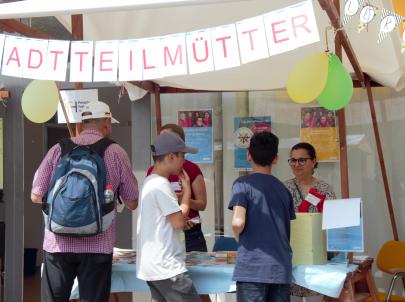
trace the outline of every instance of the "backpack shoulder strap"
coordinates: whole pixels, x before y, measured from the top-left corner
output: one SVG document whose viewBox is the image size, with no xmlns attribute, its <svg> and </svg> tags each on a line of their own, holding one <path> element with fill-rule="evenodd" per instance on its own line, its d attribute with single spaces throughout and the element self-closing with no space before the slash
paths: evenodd
<svg viewBox="0 0 405 302">
<path fill-rule="evenodd" d="M 77 145 L 69 138 L 64 138 L 59 141 L 59 144 L 61 148 L 61 158 L 65 155 L 67 154 L 74 149 Z"/>
<path fill-rule="evenodd" d="M 90 144 L 91 149 L 95 151 L 102 159 L 104 156 L 105 151 L 110 145 L 115 143 L 115 141 L 108 138 L 102 138 L 102 139 L 91 145 Z"/>
</svg>

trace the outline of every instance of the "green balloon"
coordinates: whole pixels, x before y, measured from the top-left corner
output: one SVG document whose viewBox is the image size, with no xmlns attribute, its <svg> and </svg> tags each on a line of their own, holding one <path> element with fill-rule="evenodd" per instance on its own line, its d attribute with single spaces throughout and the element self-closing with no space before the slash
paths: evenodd
<svg viewBox="0 0 405 302">
<path fill-rule="evenodd" d="M 31 121 L 35 123 L 42 123 L 47 121 L 52 118 L 56 111 L 58 106 L 59 96 L 58 89 L 56 83 L 52 81 L 33 80 L 26 88 L 22 96 L 21 104 L 24 115 Z"/>
<path fill-rule="evenodd" d="M 326 84 L 323 90 L 320 95 L 317 99 L 320 105 L 325 108 L 329 110 L 338 110 L 344 108 L 350 101 L 352 97 L 353 93 L 353 84 L 352 79 L 350 75 L 344 67 L 337 56 L 335 54 L 331 54 L 329 59 L 329 63 L 328 76 Z"/>
</svg>

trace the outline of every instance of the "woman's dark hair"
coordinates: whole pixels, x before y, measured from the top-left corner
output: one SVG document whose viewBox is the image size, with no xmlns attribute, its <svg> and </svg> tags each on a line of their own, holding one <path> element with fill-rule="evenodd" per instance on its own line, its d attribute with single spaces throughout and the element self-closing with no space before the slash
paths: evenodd
<svg viewBox="0 0 405 302">
<path fill-rule="evenodd" d="M 170 130 L 178 135 L 184 142 L 185 140 L 185 134 L 183 128 L 175 124 L 164 124 L 166 125 L 162 126 L 160 131 L 165 130 Z"/>
<path fill-rule="evenodd" d="M 293 150 L 303 149 L 306 150 L 309 156 L 312 160 L 316 159 L 316 151 L 314 147 L 310 144 L 305 142 L 302 142 L 295 145 L 291 148 L 290 155 Z M 314 167 L 315 169 L 318 167 L 318 163 L 317 161 Z"/>
</svg>

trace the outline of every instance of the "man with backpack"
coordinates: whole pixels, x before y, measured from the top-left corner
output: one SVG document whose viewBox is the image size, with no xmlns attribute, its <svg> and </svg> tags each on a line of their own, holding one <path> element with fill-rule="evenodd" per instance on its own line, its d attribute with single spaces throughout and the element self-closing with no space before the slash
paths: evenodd
<svg viewBox="0 0 405 302">
<path fill-rule="evenodd" d="M 111 123 L 117 122 L 112 116 L 108 105 L 102 102 L 92 102 L 82 112 L 82 131 L 79 136 L 61 141 L 50 149 L 35 174 L 32 187 L 31 198 L 34 203 L 42 203 L 45 225 L 44 241 L 43 245 L 44 257 L 41 292 L 43 301 L 61 302 L 68 301 L 74 280 L 77 276 L 81 301 L 92 302 L 108 302 L 111 283 L 112 255 L 115 240 L 115 208 L 114 197 L 120 196 L 123 203 L 131 210 L 136 209 L 138 202 L 138 192 L 137 181 L 132 172 L 131 163 L 124 149 L 109 138 L 111 134 Z"/>
</svg>

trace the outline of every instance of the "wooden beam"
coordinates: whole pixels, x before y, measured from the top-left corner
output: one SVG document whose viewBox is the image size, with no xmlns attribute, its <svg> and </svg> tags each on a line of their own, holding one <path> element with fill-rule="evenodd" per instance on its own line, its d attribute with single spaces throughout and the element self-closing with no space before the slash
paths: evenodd
<svg viewBox="0 0 405 302">
<path fill-rule="evenodd" d="M 398 234 L 394 212 L 389 185 L 388 178 L 385 165 L 384 155 L 382 149 L 382 145 L 379 132 L 379 129 L 377 121 L 376 114 L 372 92 L 370 82 L 370 78 L 367 74 L 365 77 L 366 83 L 366 87 L 371 116 L 376 143 L 378 156 L 380 164 L 383 181 L 384 187 L 390 219 L 394 240 L 399 240 Z"/>
<path fill-rule="evenodd" d="M 0 90 L 0 99 L 5 99 L 10 97 L 10 92 L 7 90 Z"/>
<path fill-rule="evenodd" d="M 159 134 L 162 126 L 161 110 L 160 93 L 160 86 L 157 84 L 155 84 L 155 108 L 156 124 L 157 134 Z"/>
<path fill-rule="evenodd" d="M 72 40 L 74 40 L 78 41 L 83 40 L 84 33 L 83 32 L 83 15 L 79 14 L 81 15 L 73 15 L 71 16 L 72 36 Z M 81 123 L 76 123 L 76 136 L 80 135 L 81 129 Z M 83 89 L 83 83 L 77 82 L 75 84 L 75 89 Z"/>
<path fill-rule="evenodd" d="M 353 87 L 356 88 L 362 88 L 363 86 L 360 81 L 356 80 L 353 80 Z M 384 87 L 384 86 L 377 82 L 370 80 L 370 86 L 373 87 Z"/>
<path fill-rule="evenodd" d="M 160 87 L 160 93 L 164 94 L 165 93 L 169 94 L 172 93 L 207 93 L 218 92 L 220 91 L 206 90 L 201 90 L 187 89 L 171 87 L 165 86 L 167 87 Z"/>
<path fill-rule="evenodd" d="M 128 83 L 130 83 L 138 87 L 147 91 L 152 94 L 154 94 L 156 90 L 155 89 L 156 84 L 154 82 L 150 81 L 131 81 Z"/>
<path fill-rule="evenodd" d="M 341 23 L 340 15 L 333 2 L 333 0 L 318 0 L 320 5 L 326 12 L 333 26 L 337 32 L 337 38 L 339 38 L 345 52 L 356 74 L 357 78 L 360 82 L 365 83 L 363 72 L 352 47 L 346 32 L 343 27 Z"/>
<path fill-rule="evenodd" d="M 18 33 L 24 36 L 28 37 L 44 39 L 49 39 L 53 38 L 51 36 L 36 29 L 18 21 L 13 19 L 2 19 L 4 20 L 0 20 L 0 29 L 7 32 L 12 33 Z"/>
</svg>

